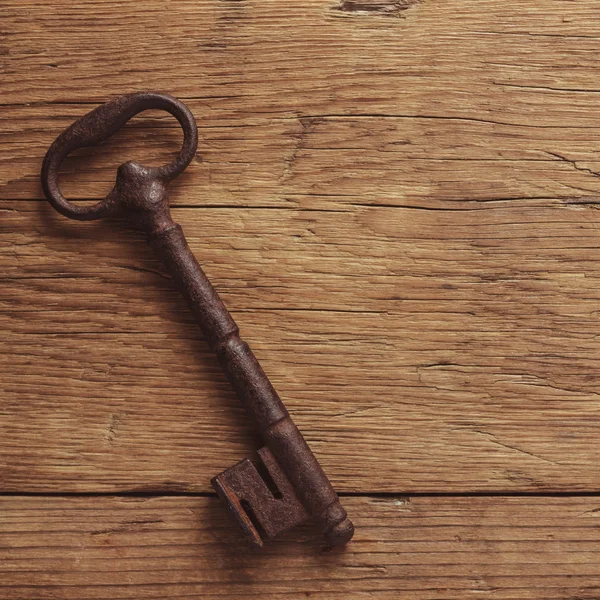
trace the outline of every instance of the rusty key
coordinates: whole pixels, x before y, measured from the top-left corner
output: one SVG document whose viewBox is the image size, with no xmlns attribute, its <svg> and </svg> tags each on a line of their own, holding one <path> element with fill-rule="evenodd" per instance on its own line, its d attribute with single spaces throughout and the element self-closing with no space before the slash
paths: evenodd
<svg viewBox="0 0 600 600">
<path fill-rule="evenodd" d="M 239 337 L 239 329 L 189 248 L 181 227 L 171 219 L 166 190 L 168 182 L 182 173 L 195 155 L 198 139 L 194 117 L 184 104 L 171 96 L 159 93 L 142 92 L 122 96 L 91 111 L 62 132 L 50 147 L 43 162 L 41 178 L 45 195 L 54 208 L 65 216 L 79 220 L 89 220 L 116 215 L 125 215 L 134 226 L 146 233 L 148 242 L 164 265 L 187 302 L 202 331 L 246 410 L 252 418 L 266 445 L 257 452 L 260 460 L 256 465 L 247 458 L 213 478 L 211 483 L 253 546 L 263 546 L 262 536 L 270 538 L 310 518 L 316 523 L 331 546 L 342 546 L 351 539 L 354 529 L 331 484 L 248 345 Z M 147 167 L 130 160 L 118 168 L 115 186 L 104 199 L 90 206 L 73 204 L 62 195 L 58 182 L 58 168 L 68 154 L 79 148 L 95 145 L 109 137 L 135 115 L 147 109 L 161 109 L 173 115 L 182 127 L 185 138 L 179 154 L 170 164 L 159 167 Z"/>
</svg>

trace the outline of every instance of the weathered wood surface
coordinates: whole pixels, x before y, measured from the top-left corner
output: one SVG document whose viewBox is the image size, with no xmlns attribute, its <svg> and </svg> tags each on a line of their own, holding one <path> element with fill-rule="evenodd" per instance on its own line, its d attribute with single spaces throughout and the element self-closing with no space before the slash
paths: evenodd
<svg viewBox="0 0 600 600">
<path fill-rule="evenodd" d="M 310 599 L 354 598 L 437 600 L 473 598 L 515 600 L 594 600 L 600 592 L 600 543 L 598 539 L 599 499 L 583 498 L 346 498 L 358 527 L 356 537 L 344 552 L 326 552 L 309 530 L 282 538 L 258 553 L 243 549 L 215 498 L 48 498 L 0 498 L 0 587 L 4 597 L 13 600 L 49 599 L 74 600 L 161 598 L 211 598 Z"/>
<path fill-rule="evenodd" d="M 361 598 L 595 599 L 600 595 L 597 497 L 573 497 L 368 497 L 373 493 L 599 492 L 598 404 L 599 286 L 600 122 L 597 115 L 600 12 L 596 2 L 476 0 L 305 0 L 288 4 L 264 0 L 39 2 L 8 0 L 0 5 L 0 488 L 5 494 L 86 492 L 83 498 L 0 496 L 0 597 L 10 600 L 41 598 Z M 108 498 L 92 494 L 132 491 L 161 494 L 209 491 L 208 478 L 254 450 L 258 441 L 172 286 L 139 235 L 127 232 L 120 222 L 80 225 L 56 215 L 43 199 L 38 179 L 42 156 L 55 136 L 77 117 L 112 96 L 141 89 L 169 91 L 187 102 L 199 121 L 200 149 L 197 159 L 172 186 L 174 215 L 338 490 L 365 495 L 343 499 L 357 525 L 357 537 L 346 553 L 324 553 L 308 532 L 291 534 L 254 557 L 239 548 L 234 530 L 213 497 Z M 172 118 L 153 111 L 140 117 L 101 148 L 81 152 L 66 163 L 62 184 L 69 197 L 91 200 L 110 190 L 117 164 L 131 158 L 157 165 L 170 159 L 181 138 Z"/>
<path fill-rule="evenodd" d="M 598 265 L 590 255 L 596 244 L 595 210 L 523 204 L 516 206 L 464 211 L 416 211 L 408 209 L 363 209 L 348 213 L 275 209 L 177 209 L 174 216 L 185 225 L 190 241 L 336 485 L 345 491 L 463 491 L 517 489 L 598 490 L 597 363 L 599 337 L 596 326 Z M 117 489 L 208 490 L 208 479 L 255 448 L 242 411 L 175 292 L 139 236 L 129 234 L 118 223 L 95 226 L 64 221 L 45 204 L 7 201 L 1 228 L 5 273 L 1 377 L 4 394 L 2 425 L 3 487 L 8 490 L 107 491 Z"/>
<path fill-rule="evenodd" d="M 114 94 L 144 88 L 169 90 L 187 101 L 198 119 L 201 140 L 199 158 L 173 186 L 174 211 L 200 258 L 337 487 L 346 491 L 408 491 L 598 490 L 597 395 L 598 322 L 598 159 L 596 64 L 600 27 L 593 2 L 512 3 L 457 1 L 402 3 L 306 2 L 289 6 L 265 2 L 216 2 L 128 3 L 6 2 L 0 10 L 3 22 L 0 163 L 3 351 L 0 360 L 3 396 L 0 447 L 1 486 L 7 491 L 207 490 L 209 477 L 255 448 L 242 413 L 175 293 L 138 235 L 127 233 L 116 223 L 96 225 L 67 222 L 42 202 L 37 171 L 51 139 L 80 114 Z M 171 117 L 155 113 L 139 119 L 103 148 L 85 152 L 67 163 L 63 184 L 70 197 L 93 198 L 109 190 L 117 163 L 131 157 L 157 164 L 168 159 L 180 139 Z"/>
</svg>

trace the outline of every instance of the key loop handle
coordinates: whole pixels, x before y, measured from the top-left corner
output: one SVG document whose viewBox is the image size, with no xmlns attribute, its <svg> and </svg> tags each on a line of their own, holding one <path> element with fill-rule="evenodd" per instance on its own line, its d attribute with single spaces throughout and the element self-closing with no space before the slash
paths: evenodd
<svg viewBox="0 0 600 600">
<path fill-rule="evenodd" d="M 192 113 L 182 102 L 167 94 L 152 92 L 139 92 L 122 96 L 102 105 L 83 116 L 61 133 L 50 147 L 43 161 L 41 176 L 43 190 L 49 201 L 56 210 L 67 217 L 78 220 L 92 220 L 116 214 L 123 207 L 116 184 L 106 197 L 92 206 L 76 205 L 65 198 L 61 192 L 58 181 L 58 169 L 67 155 L 79 148 L 93 146 L 109 138 L 134 116 L 148 109 L 159 109 L 168 112 L 177 119 L 184 133 L 184 140 L 179 154 L 171 163 L 158 167 L 142 167 L 147 175 L 153 179 L 166 183 L 181 174 L 189 164 L 195 155 L 198 141 L 197 127 Z"/>
</svg>

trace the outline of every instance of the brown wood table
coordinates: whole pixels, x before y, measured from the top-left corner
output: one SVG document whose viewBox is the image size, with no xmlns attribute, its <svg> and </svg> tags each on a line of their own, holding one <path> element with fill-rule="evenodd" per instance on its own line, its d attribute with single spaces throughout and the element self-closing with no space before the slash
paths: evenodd
<svg viewBox="0 0 600 600">
<path fill-rule="evenodd" d="M 600 599 L 600 395 L 597 372 L 600 353 L 600 115 L 600 6 L 596 0 L 358 0 L 218 0 L 130 1 L 4 0 L 0 13 L 0 599 L 248 599 Z M 39 184 L 40 160 L 56 135 L 80 115 L 117 94 L 149 89 L 170 92 L 189 104 L 199 123 L 198 158 L 170 188 L 174 216 L 183 226 L 193 250 L 225 301 L 342 498 L 358 530 L 346 551 L 329 551 L 310 527 L 288 533 L 257 554 L 245 549 L 208 483 L 212 476 L 256 450 L 258 442 L 239 405 L 176 291 L 140 237 L 116 222 L 78 223 L 62 218 L 44 201 Z M 181 134 L 172 116 L 151 111 L 135 119 L 106 145 L 74 155 L 65 165 L 62 184 L 68 196 L 88 201 L 111 188 L 116 166 L 128 158 L 161 165 L 177 151 Z"/>
</svg>

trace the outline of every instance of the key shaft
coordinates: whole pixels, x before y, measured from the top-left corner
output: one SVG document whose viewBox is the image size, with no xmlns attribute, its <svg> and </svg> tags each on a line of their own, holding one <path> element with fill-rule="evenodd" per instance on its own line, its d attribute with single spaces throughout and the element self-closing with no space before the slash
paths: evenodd
<svg viewBox="0 0 600 600">
<path fill-rule="evenodd" d="M 163 225 L 159 231 L 150 232 L 149 243 L 166 268 L 190 308 L 210 346 L 216 353 L 220 363 L 239 399 L 294 488 L 302 504 L 323 531 L 330 545 L 343 545 L 349 540 L 353 532 L 353 528 L 331 484 L 259 363 L 248 344 L 240 338 L 238 327 L 189 248 L 181 227 L 173 223 Z"/>
</svg>

